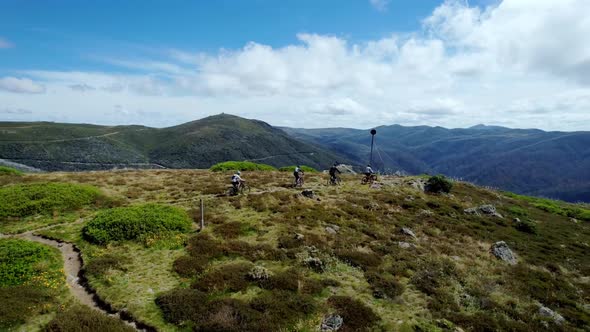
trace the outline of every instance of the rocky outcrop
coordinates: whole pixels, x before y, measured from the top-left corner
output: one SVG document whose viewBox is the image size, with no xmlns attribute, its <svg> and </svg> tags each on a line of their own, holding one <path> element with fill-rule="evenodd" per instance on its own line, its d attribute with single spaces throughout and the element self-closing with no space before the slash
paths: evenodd
<svg viewBox="0 0 590 332">
<path fill-rule="evenodd" d="M 492 254 L 499 259 L 500 259 L 514 266 L 517 262 L 517 260 L 513 253 L 507 244 L 503 241 L 499 241 L 499 242 L 494 243 L 490 249 Z"/>
<path fill-rule="evenodd" d="M 344 322 L 343 318 L 339 315 L 333 314 L 334 315 L 329 315 L 325 317 L 322 321 L 320 328 L 320 331 L 325 332 L 338 331 L 342 326 Z"/>
<path fill-rule="evenodd" d="M 539 314 L 540 316 L 553 319 L 554 323 L 558 325 L 562 325 L 565 321 L 564 317 L 559 314 L 555 312 L 549 308 L 542 306 L 539 309 Z"/>
<path fill-rule="evenodd" d="M 483 205 L 476 207 L 466 209 L 463 211 L 467 214 L 471 214 L 479 216 L 484 215 L 492 216 L 494 217 L 503 218 L 503 216 L 497 212 L 495 206 L 488 204 L 487 205 Z"/>
<path fill-rule="evenodd" d="M 248 276 L 251 280 L 258 281 L 264 280 L 268 279 L 270 275 L 269 271 L 265 268 L 261 266 L 256 266 L 252 268 L 248 274 Z"/>
<path fill-rule="evenodd" d="M 404 235 L 409 236 L 415 239 L 416 237 L 415 233 L 410 229 L 405 227 L 403 227 L 402 229 L 401 227 L 400 233 Z"/>
</svg>

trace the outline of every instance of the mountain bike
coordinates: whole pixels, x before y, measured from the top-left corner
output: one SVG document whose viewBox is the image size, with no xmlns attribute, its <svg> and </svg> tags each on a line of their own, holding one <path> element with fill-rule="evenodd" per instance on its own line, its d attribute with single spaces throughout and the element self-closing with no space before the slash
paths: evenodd
<svg viewBox="0 0 590 332">
<path fill-rule="evenodd" d="M 361 184 L 365 184 L 372 183 L 376 181 L 377 181 L 377 175 L 373 173 L 374 174 L 369 174 L 364 176 L 361 180 Z"/>
<path fill-rule="evenodd" d="M 337 176 L 330 176 L 328 180 L 327 181 L 327 185 L 340 185 L 341 183 L 341 178 Z"/>
<path fill-rule="evenodd" d="M 232 185 L 229 189 L 228 192 L 228 196 L 236 196 L 234 195 L 249 193 L 250 191 L 250 186 L 246 183 L 241 181 L 237 188 L 236 187 Z"/>
<path fill-rule="evenodd" d="M 295 188 L 299 188 L 303 187 L 304 183 L 304 173 L 302 172 L 300 172 L 298 177 L 294 185 Z"/>
</svg>

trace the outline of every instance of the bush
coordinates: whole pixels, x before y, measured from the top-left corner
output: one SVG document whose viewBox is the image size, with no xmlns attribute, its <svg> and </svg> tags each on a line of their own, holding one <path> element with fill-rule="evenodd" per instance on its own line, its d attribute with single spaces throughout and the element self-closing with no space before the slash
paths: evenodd
<svg viewBox="0 0 590 332">
<path fill-rule="evenodd" d="M 308 166 L 302 165 L 300 169 L 306 173 L 315 173 L 319 172 L 317 170 L 313 168 Z M 288 172 L 293 173 L 296 167 L 295 165 L 293 166 L 288 166 L 282 167 L 278 169 L 281 172 Z"/>
<path fill-rule="evenodd" d="M 536 223 L 531 221 L 523 220 L 523 221 L 516 223 L 515 228 L 519 231 L 526 233 L 533 234 L 537 234 L 537 225 Z"/>
<path fill-rule="evenodd" d="M 190 230 L 191 220 L 185 211 L 179 208 L 154 204 L 147 204 L 135 206 L 117 208 L 101 211 L 83 228 L 84 237 L 91 242 L 99 244 L 106 244 L 114 241 L 137 240 L 143 240 L 144 238 L 158 234 L 165 234 L 171 232 L 186 232 Z"/>
<path fill-rule="evenodd" d="M 10 167 L 2 166 L 0 166 L 0 176 L 6 175 L 11 176 L 21 176 L 25 174 L 21 171 Z"/>
<path fill-rule="evenodd" d="M 162 311 L 164 317 L 168 322 L 179 325 L 180 324 L 187 321 L 191 321 L 196 322 L 201 321 L 206 314 L 207 306 L 207 295 L 200 291 L 193 289 L 177 289 L 169 292 L 158 297 L 155 301 Z"/>
<path fill-rule="evenodd" d="M 249 262 L 234 262 L 218 266 L 205 274 L 194 283 L 193 283 L 192 287 L 199 290 L 208 292 L 221 291 L 228 290 L 226 291 L 235 292 L 240 291 L 245 289 L 250 285 L 247 277 L 248 273 L 254 265 Z"/>
<path fill-rule="evenodd" d="M 428 295 L 432 295 L 436 293 L 439 288 L 448 284 L 452 279 L 457 277 L 457 273 L 455 263 L 447 259 L 435 260 L 437 259 L 431 259 L 420 263 L 419 269 L 412 277 L 411 281 L 419 290 Z"/>
<path fill-rule="evenodd" d="M 14 239 L 0 239 L 0 287 L 21 285 L 31 280 L 34 276 L 38 274 L 36 267 L 38 263 L 45 261 L 55 256 L 51 249 L 41 244 L 29 241 Z"/>
<path fill-rule="evenodd" d="M 275 171 L 278 170 L 274 167 L 269 165 L 250 162 L 245 161 L 239 162 L 241 161 L 228 161 L 213 165 L 210 170 L 215 172 L 224 171 L 233 171 L 237 170 L 244 171 Z"/>
<path fill-rule="evenodd" d="M 9 186 L 0 188 L 0 218 L 11 217 L 24 217 L 39 214 L 49 214 L 56 210 L 63 211 L 68 211 L 77 209 L 97 202 L 103 197 L 98 189 L 94 187 L 86 185 L 59 183 L 37 183 L 35 184 L 25 184 Z"/>
<path fill-rule="evenodd" d="M 345 249 L 336 251 L 336 256 L 343 261 L 348 264 L 354 267 L 358 267 L 364 270 L 377 267 L 381 264 L 382 260 L 380 256 L 374 253 L 368 253 L 350 249 Z"/>
<path fill-rule="evenodd" d="M 360 301 L 346 296 L 333 296 L 328 299 L 328 304 L 334 308 L 337 314 L 343 318 L 344 323 L 342 327 L 339 331 L 370 331 L 371 329 L 380 319 L 375 312 Z"/>
<path fill-rule="evenodd" d="M 371 286 L 373 292 L 373 296 L 377 298 L 387 298 L 392 299 L 402 294 L 404 290 L 403 285 L 399 282 L 392 276 L 384 272 L 378 271 L 374 271 L 365 272 L 365 277 L 367 281 Z"/>
<path fill-rule="evenodd" d="M 448 193 L 452 190 L 453 183 L 444 176 L 442 175 L 436 175 L 438 176 L 433 176 L 429 178 L 425 186 L 425 191 L 432 193 L 442 193 L 440 192 Z"/>
<path fill-rule="evenodd" d="M 100 312 L 81 305 L 68 308 L 66 311 L 59 312 L 55 317 L 43 330 L 47 332 L 61 332 L 65 331 L 72 332 L 98 331 L 121 332 L 133 332 L 135 329 L 127 325 L 120 320 L 119 319 L 107 316 Z"/>
<path fill-rule="evenodd" d="M 208 261 L 206 257 L 198 256 L 199 257 L 186 256 L 182 256 L 177 259 L 173 264 L 174 269 L 180 276 L 187 277 L 193 277 L 203 272 L 206 268 L 208 264 Z"/>
<path fill-rule="evenodd" d="M 53 300 L 53 296 L 45 289 L 32 286 L 15 286 L 13 287 L 0 287 L 0 318 L 0 330 L 4 331 L 24 323 L 28 319 L 40 311 L 43 305 Z"/>
</svg>

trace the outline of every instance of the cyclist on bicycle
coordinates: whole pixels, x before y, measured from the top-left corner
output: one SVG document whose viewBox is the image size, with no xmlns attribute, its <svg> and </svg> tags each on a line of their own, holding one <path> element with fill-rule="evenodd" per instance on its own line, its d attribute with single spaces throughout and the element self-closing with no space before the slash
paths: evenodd
<svg viewBox="0 0 590 332">
<path fill-rule="evenodd" d="M 375 173 L 374 172 L 372 169 L 370 164 L 368 164 L 365 170 L 365 173 L 364 173 L 367 178 L 372 177 L 370 176 Z"/>
<path fill-rule="evenodd" d="M 239 170 L 232 176 L 231 181 L 231 183 L 235 192 L 237 193 L 241 184 L 245 182 L 246 181 L 241 178 L 241 173 Z"/>
<path fill-rule="evenodd" d="M 304 171 L 302 170 L 300 165 L 297 165 L 295 169 L 294 170 L 293 174 L 295 178 L 295 184 L 296 186 L 299 182 L 299 179 L 304 175 Z"/>
<path fill-rule="evenodd" d="M 339 164 L 335 163 L 334 164 L 329 170 L 330 180 L 331 183 L 336 183 L 336 179 L 337 179 L 336 173 L 339 173 L 340 175 L 341 171 L 337 168 L 337 165 Z"/>
</svg>

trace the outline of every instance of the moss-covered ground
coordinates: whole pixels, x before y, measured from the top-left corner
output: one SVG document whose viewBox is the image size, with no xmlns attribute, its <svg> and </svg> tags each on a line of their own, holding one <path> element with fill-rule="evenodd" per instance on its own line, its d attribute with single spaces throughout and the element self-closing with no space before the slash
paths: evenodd
<svg viewBox="0 0 590 332">
<path fill-rule="evenodd" d="M 44 235 L 75 243 L 82 251 L 87 277 L 99 295 L 118 309 L 125 309 L 135 317 L 163 331 L 187 330 L 268 331 L 316 331 L 325 315 L 336 313 L 344 318 L 343 331 L 453 331 L 457 326 L 467 331 L 589 331 L 590 322 L 590 223 L 586 218 L 588 206 L 530 198 L 484 189 L 465 183 L 455 183 L 450 194 L 426 194 L 412 185 L 416 177 L 384 177 L 378 188 L 360 185 L 360 176 L 346 175 L 341 186 L 326 186 L 327 174 L 306 174 L 305 189 L 314 190 L 315 198 L 304 197 L 299 189 L 291 188 L 292 174 L 277 172 L 242 172 L 252 189 L 248 195 L 225 197 L 231 173 L 194 170 L 152 170 L 99 172 L 34 174 L 2 180 L 5 186 L 30 183 L 74 183 L 94 186 L 110 199 L 108 205 L 94 203 L 68 211 L 10 219 L 12 232 L 37 226 L 18 227 L 19 221 L 26 225 L 36 218 L 44 220 L 39 225 L 60 224 L 37 232 Z M 86 242 L 81 229 L 102 210 L 116 206 L 136 206 L 145 203 L 173 205 L 186 211 L 195 221 L 192 232 L 168 234 L 151 242 L 125 241 L 100 245 Z M 510 265 L 490 255 L 491 244 L 505 240 L 518 258 L 517 265 Z M 466 214 L 463 210 L 485 204 L 493 204 L 504 218 Z M 547 306 L 566 318 L 562 325 L 539 315 L 539 305 Z M 196 233 L 199 199 L 203 199 L 205 207 L 205 229 Z M 267 277 L 252 277 L 255 267 L 263 267 Z M 416 238 L 401 233 L 402 227 L 411 228 Z"/>
</svg>

